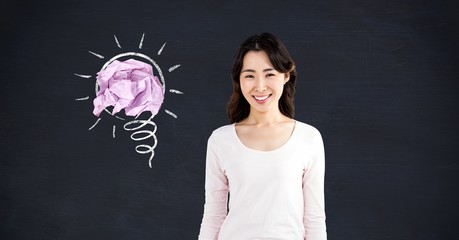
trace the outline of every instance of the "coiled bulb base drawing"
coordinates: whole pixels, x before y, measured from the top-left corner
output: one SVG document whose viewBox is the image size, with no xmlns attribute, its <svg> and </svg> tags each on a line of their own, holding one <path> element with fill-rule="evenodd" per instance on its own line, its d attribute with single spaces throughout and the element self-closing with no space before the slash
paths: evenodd
<svg viewBox="0 0 459 240">
<path fill-rule="evenodd" d="M 140 154 L 150 154 L 149 161 L 149 165 L 152 169 L 152 160 L 154 156 L 154 150 L 157 145 L 157 138 L 155 134 L 157 129 L 157 125 L 152 121 L 153 117 L 152 115 L 149 119 L 145 120 L 135 120 L 128 122 L 123 126 L 126 131 L 135 131 L 130 135 L 131 139 L 137 142 L 152 138 L 154 142 L 153 145 L 144 144 L 140 144 L 135 147 L 136 152 Z M 154 126 L 152 130 L 141 129 L 148 125 Z"/>
</svg>

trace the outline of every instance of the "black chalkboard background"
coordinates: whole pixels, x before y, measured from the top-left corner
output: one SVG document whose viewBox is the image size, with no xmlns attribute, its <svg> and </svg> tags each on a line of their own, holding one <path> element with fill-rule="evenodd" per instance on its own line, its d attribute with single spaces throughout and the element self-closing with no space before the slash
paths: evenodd
<svg viewBox="0 0 459 240">
<path fill-rule="evenodd" d="M 265 31 L 272 32 L 284 41 L 297 63 L 299 76 L 296 99 L 296 119 L 313 125 L 322 132 L 326 149 L 326 202 L 329 239 L 351 240 L 438 239 L 458 239 L 458 133 L 458 26 L 455 4 L 438 1 L 353 0 L 347 1 L 184 1 L 173 0 L 163 1 L 12 1 L 2 4 L 0 49 L 1 72 L 0 163 L 0 239 L 197 239 L 204 201 L 204 170 L 206 141 L 212 130 L 227 123 L 225 108 L 231 90 L 230 69 L 235 49 L 248 36 Z M 131 51 L 143 53 L 153 58 L 163 69 L 167 87 L 183 91 L 183 96 L 167 92 L 162 110 L 156 117 L 158 143 L 150 169 L 147 156 L 134 152 L 137 144 L 123 128 L 124 122 L 104 112 L 96 127 L 88 131 L 97 119 L 92 113 L 96 73 L 108 59 L 118 54 Z M 167 109 L 178 115 L 176 120 L 163 110 Z M 171 73 L 166 70 L 177 64 L 182 65 Z M 92 75 L 89 79 L 78 77 L 74 73 Z M 106 59 L 99 59 L 87 51 L 103 55 Z M 142 50 L 137 46 L 145 32 Z M 91 96 L 88 101 L 75 101 L 86 96 Z M 113 124 L 116 128 L 116 138 L 112 136 Z M 166 41 L 161 55 L 156 54 Z M 121 48 L 117 47 L 114 34 L 119 41 Z"/>
</svg>

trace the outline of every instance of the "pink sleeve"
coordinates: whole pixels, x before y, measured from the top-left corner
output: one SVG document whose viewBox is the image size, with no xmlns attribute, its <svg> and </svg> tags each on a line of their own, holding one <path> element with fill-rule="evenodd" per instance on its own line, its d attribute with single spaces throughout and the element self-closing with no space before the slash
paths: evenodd
<svg viewBox="0 0 459 240">
<path fill-rule="evenodd" d="M 219 162 L 212 136 L 208 139 L 206 162 L 205 193 L 205 199 L 204 212 L 199 235 L 199 240 L 216 240 L 221 226 L 227 214 L 228 188 L 228 180 Z"/>
<path fill-rule="evenodd" d="M 313 155 L 312 159 L 306 166 L 305 175 L 304 173 L 303 180 L 304 214 L 303 221 L 305 229 L 305 240 L 326 240 L 327 238 L 325 219 L 326 218 L 325 213 L 324 186 L 325 164 L 324 148 L 322 138 L 318 130 L 312 146 Z"/>
</svg>

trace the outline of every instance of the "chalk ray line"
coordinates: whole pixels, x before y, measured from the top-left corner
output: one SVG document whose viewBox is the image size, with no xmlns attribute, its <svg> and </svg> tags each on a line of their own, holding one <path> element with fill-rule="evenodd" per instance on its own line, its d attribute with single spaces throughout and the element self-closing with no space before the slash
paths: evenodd
<svg viewBox="0 0 459 240">
<path fill-rule="evenodd" d="M 93 129 L 99 122 L 101 119 L 102 118 L 98 118 L 94 124 L 87 130 L 89 130 Z"/>
<path fill-rule="evenodd" d="M 115 34 L 114 37 L 114 38 L 117 45 L 120 49 L 122 48 Z"/>
<path fill-rule="evenodd" d="M 99 58 L 104 59 L 104 56 L 101 55 L 91 51 L 87 51 L 90 53 Z"/>
<path fill-rule="evenodd" d="M 179 94 L 184 94 L 184 93 L 178 90 L 174 89 L 170 89 L 169 91 L 170 93 Z"/>
<path fill-rule="evenodd" d="M 113 138 L 115 138 L 115 135 L 116 127 L 117 126 L 113 125 L 113 129 L 112 134 Z"/>
<path fill-rule="evenodd" d="M 177 115 L 174 113 L 166 109 L 165 108 L 165 112 L 174 118 L 177 118 Z"/>
<path fill-rule="evenodd" d="M 90 78 L 93 76 L 89 75 L 86 75 L 74 73 L 74 75 L 75 75 L 82 78 Z"/>
<path fill-rule="evenodd" d="M 125 121 L 125 119 L 115 115 L 115 118 Z"/>
<path fill-rule="evenodd" d="M 143 33 L 141 39 L 140 43 L 139 44 L 139 49 L 142 49 L 144 39 L 145 33 Z"/>
<path fill-rule="evenodd" d="M 182 65 L 178 64 L 172 67 L 170 67 L 168 71 L 171 72 L 180 67 Z"/>
<path fill-rule="evenodd" d="M 75 99 L 77 101 L 82 101 L 90 99 L 89 98 L 89 96 L 84 97 Z"/>
<path fill-rule="evenodd" d="M 165 42 L 160 49 L 157 54 L 157 55 L 161 55 L 162 52 L 167 42 Z"/>
</svg>

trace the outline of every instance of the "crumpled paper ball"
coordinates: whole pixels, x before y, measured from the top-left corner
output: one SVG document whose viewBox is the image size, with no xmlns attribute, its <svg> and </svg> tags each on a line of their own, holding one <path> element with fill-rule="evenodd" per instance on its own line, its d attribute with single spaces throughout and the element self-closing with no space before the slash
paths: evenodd
<svg viewBox="0 0 459 240">
<path fill-rule="evenodd" d="M 108 106 L 113 106 L 112 115 L 117 113 L 124 109 L 127 116 L 137 116 L 146 111 L 151 111 L 152 117 L 157 114 L 164 100 L 164 95 L 162 86 L 157 76 L 153 76 L 152 66 L 146 63 L 132 59 L 124 61 L 115 60 L 104 69 L 97 73 L 97 82 L 99 89 L 93 102 L 94 106 L 93 114 L 97 116 Z"/>
</svg>

